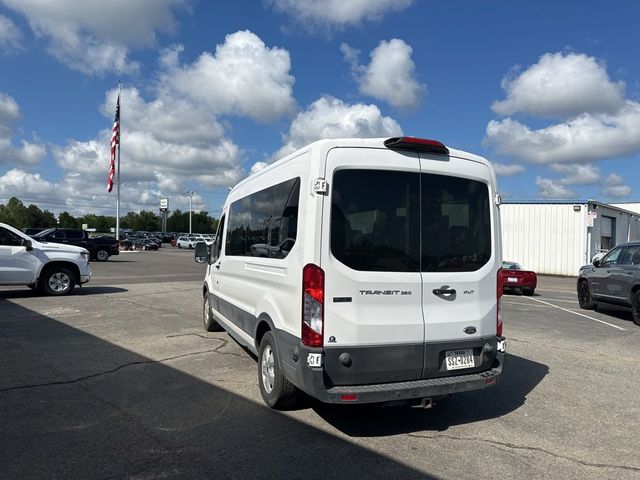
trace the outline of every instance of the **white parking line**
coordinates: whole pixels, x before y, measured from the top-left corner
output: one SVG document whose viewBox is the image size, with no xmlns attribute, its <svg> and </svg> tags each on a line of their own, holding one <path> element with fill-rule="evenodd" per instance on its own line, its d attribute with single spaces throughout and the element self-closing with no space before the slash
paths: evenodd
<svg viewBox="0 0 640 480">
<path fill-rule="evenodd" d="M 536 288 L 536 291 L 542 291 L 560 293 L 570 293 L 574 294 L 577 292 L 574 290 L 568 290 L 550 289 L 540 288 Z"/>
<path fill-rule="evenodd" d="M 554 298 L 548 298 L 548 300 L 556 302 L 571 303 L 576 304 L 578 303 L 577 299 L 570 300 L 566 300 Z"/>
<path fill-rule="evenodd" d="M 610 326 L 619 330 L 626 331 L 626 329 L 612 324 L 602 320 L 577 312 L 555 305 L 535 298 L 527 297 L 523 297 L 528 300 L 532 300 L 546 305 L 554 307 L 563 311 L 589 319 L 606 325 Z"/>
<path fill-rule="evenodd" d="M 542 308 L 549 308 L 548 306 L 544 305 L 538 305 L 526 303 L 510 301 L 505 301 L 503 300 L 504 303 L 511 305 L 516 305 L 529 307 Z"/>
</svg>

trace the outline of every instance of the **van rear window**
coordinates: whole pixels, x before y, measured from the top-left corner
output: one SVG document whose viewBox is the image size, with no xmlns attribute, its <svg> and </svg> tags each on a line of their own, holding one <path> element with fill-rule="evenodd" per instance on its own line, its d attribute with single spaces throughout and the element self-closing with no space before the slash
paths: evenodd
<svg viewBox="0 0 640 480">
<path fill-rule="evenodd" d="M 392 171 L 348 169 L 336 171 L 333 178 L 331 221 L 331 250 L 334 257 L 351 268 L 362 271 L 427 272 L 462 271 L 475 271 L 487 263 L 491 255 L 491 233 L 488 186 L 482 182 L 451 176 Z"/>
</svg>

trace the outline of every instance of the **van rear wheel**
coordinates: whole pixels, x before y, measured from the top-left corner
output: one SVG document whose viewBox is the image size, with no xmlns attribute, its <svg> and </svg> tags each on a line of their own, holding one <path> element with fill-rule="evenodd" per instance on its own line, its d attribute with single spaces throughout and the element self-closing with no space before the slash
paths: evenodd
<svg viewBox="0 0 640 480">
<path fill-rule="evenodd" d="M 274 338 L 271 332 L 266 332 L 263 337 L 260 343 L 258 359 L 258 375 L 260 390 L 263 399 L 268 406 L 275 409 L 284 409 L 294 407 L 298 396 L 298 389 L 289 380 L 284 377 L 281 367 L 278 353 L 276 349 Z"/>
</svg>

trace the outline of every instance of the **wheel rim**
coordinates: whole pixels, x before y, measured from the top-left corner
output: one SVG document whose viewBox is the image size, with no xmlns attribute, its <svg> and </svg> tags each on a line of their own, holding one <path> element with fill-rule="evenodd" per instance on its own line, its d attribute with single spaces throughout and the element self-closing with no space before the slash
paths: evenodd
<svg viewBox="0 0 640 480">
<path fill-rule="evenodd" d="M 205 328 L 209 323 L 210 315 L 209 303 L 208 298 L 209 297 L 205 296 L 203 310 L 203 316 Z"/>
<path fill-rule="evenodd" d="M 50 276 L 48 281 L 48 285 L 53 291 L 58 292 L 64 292 L 69 288 L 71 281 L 70 277 L 65 273 L 59 272 Z"/>
<path fill-rule="evenodd" d="M 98 260 L 103 261 L 105 261 L 108 257 L 108 253 L 105 251 L 99 251 L 97 254 L 97 256 Z"/>
<path fill-rule="evenodd" d="M 274 387 L 275 376 L 274 365 L 274 358 L 272 349 L 270 345 L 266 345 L 264 349 L 262 354 L 261 365 L 261 374 L 263 386 L 267 393 L 271 393 Z"/>
</svg>

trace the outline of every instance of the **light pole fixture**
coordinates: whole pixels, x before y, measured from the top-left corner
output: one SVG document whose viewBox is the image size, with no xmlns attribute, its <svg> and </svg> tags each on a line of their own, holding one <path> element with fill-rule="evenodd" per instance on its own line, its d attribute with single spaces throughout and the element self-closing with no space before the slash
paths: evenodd
<svg viewBox="0 0 640 480">
<path fill-rule="evenodd" d="M 189 196 L 189 233 L 191 236 L 192 232 L 192 198 L 198 193 L 195 191 L 185 191 L 185 194 Z"/>
</svg>

